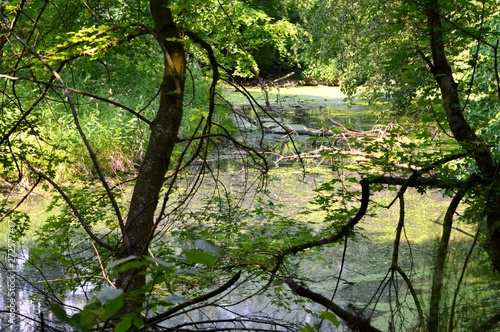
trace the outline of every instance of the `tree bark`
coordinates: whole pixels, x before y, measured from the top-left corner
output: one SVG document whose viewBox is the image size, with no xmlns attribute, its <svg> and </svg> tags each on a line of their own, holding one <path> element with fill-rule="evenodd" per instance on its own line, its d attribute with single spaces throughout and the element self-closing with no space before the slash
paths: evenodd
<svg viewBox="0 0 500 332">
<path fill-rule="evenodd" d="M 481 172 L 481 176 L 485 181 L 490 183 L 490 190 L 487 192 L 485 214 L 487 225 L 485 241 L 483 246 L 496 270 L 500 272 L 500 214 L 497 210 L 500 206 L 500 192 L 494 189 L 500 185 L 498 173 L 499 166 L 488 146 L 482 139 L 477 136 L 464 117 L 458 91 L 458 84 L 453 80 L 452 70 L 445 53 L 445 47 L 438 0 L 429 0 L 425 9 L 428 23 L 432 57 L 432 61 L 428 61 L 433 75 L 440 88 L 443 105 L 451 131 L 464 150 L 474 159 Z"/>
<path fill-rule="evenodd" d="M 453 78 L 452 68 L 449 64 L 446 56 L 444 39 L 438 0 L 428 0 L 424 8 L 428 23 L 432 60 L 426 59 L 431 69 L 433 75 L 440 88 L 443 106 L 452 132 L 456 140 L 460 143 L 462 147 L 475 161 L 480 170 L 483 181 L 490 184 L 489 190 L 485 191 L 486 204 L 483 215 L 479 216 L 477 222 L 481 223 L 485 217 L 487 222 L 485 241 L 483 246 L 496 270 L 500 272 L 500 215 L 498 211 L 500 204 L 500 194 L 495 188 L 499 186 L 498 173 L 498 164 L 488 146 L 475 132 L 470 126 L 464 116 L 457 85 Z M 442 280 L 441 272 L 436 271 L 427 329 L 431 332 L 438 331 L 440 291 L 440 284 Z M 438 260 L 444 260 L 439 264 L 443 266 L 446 255 L 446 247 L 438 255 Z M 454 215 L 449 215 L 447 223 L 451 224 L 451 219 Z"/>
<path fill-rule="evenodd" d="M 164 72 L 160 90 L 160 101 L 156 117 L 151 124 L 151 132 L 148 146 L 133 192 L 129 209 L 120 256 L 125 257 L 132 255 L 141 256 L 147 253 L 150 240 L 153 235 L 155 214 L 164 180 L 165 175 L 169 167 L 173 149 L 176 142 L 183 112 L 183 99 L 186 59 L 183 44 L 168 5 L 168 1 L 156 0 L 150 0 L 150 9 L 154 24 L 152 32 L 160 44 L 164 57 Z M 145 285 L 145 276 L 137 269 L 122 272 L 118 277 L 116 285 L 130 293 L 138 290 Z M 139 295 L 128 300 L 123 311 L 125 313 L 140 310 L 145 296 Z"/>
</svg>

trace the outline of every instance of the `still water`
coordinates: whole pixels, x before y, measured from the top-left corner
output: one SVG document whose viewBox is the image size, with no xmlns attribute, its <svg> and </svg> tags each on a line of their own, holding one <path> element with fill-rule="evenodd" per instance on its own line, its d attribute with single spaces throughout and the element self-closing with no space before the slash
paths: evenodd
<svg viewBox="0 0 500 332">
<path fill-rule="evenodd" d="M 366 218 L 360 226 L 364 228 L 363 236 L 349 242 L 343 264 L 343 245 L 338 245 L 327 249 L 317 256 L 313 255 L 300 261 L 300 274 L 310 277 L 312 288 L 328 297 L 332 296 L 336 287 L 335 302 L 346 307 L 352 304 L 362 308 L 368 303 L 373 303 L 376 296 L 377 306 L 370 305 L 364 312 L 372 318 L 374 325 L 384 330 L 387 326 L 387 321 L 390 310 L 388 292 L 379 292 L 391 263 L 392 240 L 397 222 L 397 211 L 390 210 L 375 218 Z M 20 244 L 16 249 L 16 267 L 10 271 L 0 270 L 3 295 L 0 299 L 0 306 L 6 310 L 1 317 L 2 328 L 6 331 L 36 331 L 41 329 L 36 322 L 40 320 L 42 311 L 45 322 L 61 331 L 72 331 L 69 327 L 60 326 L 55 323 L 55 318 L 47 308 L 44 303 L 52 297 L 49 291 L 45 297 L 32 299 L 33 295 L 40 293 L 36 288 L 41 286 L 41 281 L 64 277 L 59 270 L 44 271 L 42 276 L 37 270 L 24 266 L 29 259 L 29 249 Z M 292 305 L 286 309 L 271 303 L 271 298 L 263 294 L 258 294 L 236 305 L 226 306 L 230 303 L 238 302 L 245 294 L 256 290 L 254 285 L 248 285 L 247 289 L 242 288 L 214 306 L 182 314 L 171 320 L 170 324 L 175 325 L 193 321 L 218 320 L 217 328 L 243 325 L 247 328 L 268 328 L 263 322 L 268 318 L 281 319 L 294 322 L 302 326 L 308 323 L 313 324 L 319 321 L 317 317 L 304 311 L 300 304 Z M 423 198 L 413 193 L 407 203 L 409 208 L 419 212 L 417 216 L 408 218 L 406 230 L 409 238 L 415 237 L 423 232 L 434 234 L 412 244 L 412 251 L 407 247 L 402 248 L 400 255 L 400 265 L 408 271 L 411 271 L 422 287 L 421 294 L 428 285 L 428 276 L 425 272 L 435 246 L 434 236 L 439 234 L 440 226 L 432 223 L 425 226 L 421 224 L 423 220 L 435 220 L 440 216 L 440 208 L 444 209 L 447 201 L 442 199 L 437 195 Z M 270 195 L 283 202 L 289 202 L 289 209 L 299 211 L 314 195 L 313 190 L 331 175 L 326 168 L 315 172 L 312 168 L 305 176 L 300 170 L 288 167 L 279 167 L 270 171 L 273 182 L 269 185 Z M 69 315 L 85 304 L 92 291 L 91 287 L 83 286 L 77 292 L 69 293 L 63 301 Z M 16 310 L 17 315 L 13 329 L 9 321 L 8 305 L 10 300 L 6 293 L 8 289 L 7 279 L 13 272 L 18 275 L 15 286 Z M 263 323 L 238 323 L 238 319 L 244 319 L 249 317 L 258 318 Z M 393 197 L 392 193 L 379 194 L 378 201 L 389 202 Z M 318 305 L 309 304 L 305 307 L 312 312 L 318 313 L 323 308 Z M 396 281 L 398 290 L 402 295 L 407 291 L 400 279 Z M 231 179 L 238 183 L 238 175 L 232 174 Z M 324 331 L 333 330 L 324 324 Z M 433 210 L 427 209 L 429 205 L 435 206 Z M 202 327 L 209 328 L 208 322 Z M 272 185 L 278 182 L 279 186 Z"/>
<path fill-rule="evenodd" d="M 345 252 L 343 245 L 332 246 L 318 254 L 309 256 L 297 262 L 298 273 L 309 278 L 305 282 L 310 284 L 312 289 L 331 299 L 335 293 L 334 302 L 345 307 L 353 306 L 363 309 L 366 316 L 371 318 L 373 325 L 383 330 L 387 330 L 390 312 L 395 309 L 391 306 L 396 296 L 408 303 L 405 312 L 401 312 L 409 328 L 415 321 L 414 306 L 400 277 L 389 282 L 385 279 L 391 265 L 393 240 L 398 218 L 398 210 L 379 209 L 377 217 L 365 217 L 360 225 L 363 229 L 363 236 L 358 236 L 355 241 L 349 240 Z M 64 277 L 58 270 L 40 271 L 29 267 L 29 246 L 15 243 L 15 264 L 0 269 L 1 289 L 0 306 L 3 310 L 0 320 L 2 331 L 39 331 L 42 316 L 45 322 L 61 331 L 71 331 L 71 329 L 57 324 L 46 303 L 53 299 L 49 289 L 36 298 L 42 281 Z M 204 328 L 243 327 L 247 329 L 266 328 L 265 318 L 282 319 L 303 326 L 307 323 L 314 324 L 320 320 L 313 315 L 322 309 L 319 305 L 306 304 L 306 312 L 301 304 L 292 304 L 286 309 L 276 304 L 264 293 L 253 296 L 235 305 L 228 305 L 243 298 L 245 293 L 255 291 L 250 284 L 229 295 L 215 306 L 209 306 L 201 310 L 186 312 L 169 322 L 174 325 L 195 321 L 218 320 L 218 325 L 204 324 Z M 413 240 L 402 246 L 399 263 L 415 280 L 421 296 L 425 298 L 429 287 L 429 273 L 425 270 L 429 267 L 441 225 L 432 221 L 439 220 L 448 202 L 437 194 L 422 196 L 412 192 L 407 202 L 409 211 L 405 229 L 407 238 Z M 368 129 L 382 119 L 365 114 L 365 108 L 358 106 L 349 108 L 342 103 L 343 97 L 334 89 L 325 97 L 324 93 L 310 88 L 308 104 L 316 103 L 317 107 L 310 111 L 304 109 L 303 97 L 297 97 L 292 91 L 280 91 L 280 99 L 276 104 L 290 103 L 280 113 L 290 124 L 303 124 L 311 128 L 327 128 L 329 117 L 354 129 Z M 328 167 L 312 164 L 307 166 L 306 172 L 301 164 L 275 165 L 270 174 L 269 196 L 285 205 L 290 216 L 307 207 L 308 202 L 315 196 L 314 189 L 337 174 L 332 174 Z M 83 284 L 75 293 L 68 293 L 63 301 L 68 314 L 74 313 L 85 304 L 92 293 L 92 286 Z M 229 188 L 236 188 L 245 179 L 241 168 L 228 161 L 222 167 Z M 289 138 L 277 135 L 271 142 L 276 150 L 286 153 L 289 148 Z M 394 199 L 394 192 L 382 192 L 375 198 L 382 206 Z M 14 295 L 16 317 L 13 325 L 10 314 L 11 295 Z M 242 324 L 237 320 L 252 317 L 262 322 Z M 325 331 L 334 330 L 331 326 L 323 325 Z M 15 284 L 11 281 L 15 274 Z M 285 286 L 285 291 L 293 296 Z M 343 331 L 342 326 L 335 330 Z"/>
</svg>

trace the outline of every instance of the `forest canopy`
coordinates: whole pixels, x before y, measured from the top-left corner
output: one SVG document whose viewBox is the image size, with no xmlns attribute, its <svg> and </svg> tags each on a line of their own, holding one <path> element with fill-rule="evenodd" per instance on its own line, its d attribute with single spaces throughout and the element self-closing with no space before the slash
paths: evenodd
<svg viewBox="0 0 500 332">
<path fill-rule="evenodd" d="M 198 1 L 142 0 L 20 0 L 0 2 L 0 72 L 1 94 L 0 127 L 0 203 L 2 304 L 0 326 L 9 330 L 74 331 L 332 331 L 483 331 L 499 329 L 500 211 L 500 76 L 499 72 L 500 16 L 498 0 L 351 1 L 341 0 L 202 0 Z M 354 116 L 370 116 L 369 128 L 353 120 Z M 332 106 L 326 102 L 340 95 L 343 100 Z M 313 113 L 320 120 L 302 125 Z M 332 117 L 343 109 L 350 118 Z M 298 86 L 306 97 L 293 95 Z"/>
</svg>

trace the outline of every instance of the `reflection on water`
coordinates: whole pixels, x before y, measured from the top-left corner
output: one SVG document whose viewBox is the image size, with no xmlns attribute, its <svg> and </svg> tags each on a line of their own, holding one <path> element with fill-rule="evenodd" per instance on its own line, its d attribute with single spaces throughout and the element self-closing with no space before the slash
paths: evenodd
<svg viewBox="0 0 500 332">
<path fill-rule="evenodd" d="M 332 119 L 351 129 L 362 130 L 370 130 L 376 124 L 384 124 L 384 120 L 370 112 L 368 107 L 364 105 L 355 105 L 350 108 L 334 106 L 325 106 L 313 109 L 301 109 L 289 110 L 283 113 L 284 119 L 288 122 L 294 124 L 302 124 L 308 127 L 317 129 L 322 128 L 326 129 L 331 127 L 331 123 L 327 119 Z"/>
<path fill-rule="evenodd" d="M 378 219 L 368 219 L 367 224 L 362 226 L 374 237 L 361 238 L 356 242 L 349 244 L 346 263 L 342 264 L 342 247 L 329 248 L 315 256 L 301 260 L 300 269 L 303 275 L 311 278 L 310 283 L 316 291 L 330 298 L 337 286 L 338 277 L 342 269 L 341 281 L 335 296 L 335 302 L 346 307 L 351 303 L 361 307 L 372 300 L 390 266 L 392 237 L 398 218 L 394 215 L 390 221 L 385 224 Z M 243 327 L 249 329 L 265 326 L 264 322 L 242 322 L 247 318 L 263 319 L 270 318 L 296 323 L 300 325 L 319 322 L 317 318 L 303 310 L 302 306 L 291 303 L 289 308 L 285 309 L 272 303 L 270 298 L 264 295 L 258 295 L 231 307 L 227 303 L 238 302 L 244 290 L 240 289 L 238 294 L 232 294 L 216 306 L 208 306 L 200 310 L 183 312 L 167 323 L 172 326 L 183 324 L 190 324 L 195 321 L 206 322 L 196 327 L 203 328 Z M 28 258 L 27 250 L 21 250 L 16 260 L 15 271 L 20 278 L 16 279 L 15 288 L 16 320 L 13 326 L 9 321 L 9 299 L 8 277 L 12 275 L 4 268 L 0 270 L 1 287 L 0 307 L 3 311 L 0 320 L 2 331 L 35 331 L 39 329 L 42 311 L 46 323 L 56 327 L 55 318 L 46 307 L 50 294 L 46 298 L 33 296 L 41 293 L 35 287 L 41 287 L 40 280 L 63 277 L 60 271 L 45 272 L 44 277 L 34 269 L 26 268 L 23 264 Z M 312 197 L 312 190 L 326 178 L 306 176 L 299 171 L 294 172 L 292 167 L 281 167 L 282 172 L 275 170 L 270 174 L 279 189 L 270 186 L 270 196 L 274 196 L 286 204 L 289 211 L 302 209 Z M 326 119 L 330 118 L 354 129 L 370 129 L 378 119 L 365 113 L 361 107 L 341 111 L 335 106 L 325 106 L 312 111 L 307 111 L 300 109 L 285 112 L 284 117 L 291 123 L 304 124 L 313 128 L 328 128 Z M 70 308 L 82 308 L 87 300 L 88 287 L 67 295 L 64 302 L 69 314 L 75 313 Z M 246 166 L 235 163 L 232 159 L 218 162 L 221 172 L 225 172 L 227 177 L 235 176 Z M 424 260 L 429 258 L 428 251 L 423 251 L 422 262 L 417 256 L 421 252 L 414 252 L 412 258 L 416 262 L 414 267 L 402 251 L 400 265 L 404 268 L 422 268 Z M 376 298 L 382 305 L 377 306 L 374 311 L 368 307 L 368 314 L 375 319 L 388 313 L 388 297 L 384 295 Z M 278 148 L 281 154 L 286 154 L 286 149 L 292 149 L 286 137 Z M 407 231 L 411 232 L 411 227 L 415 226 L 417 234 L 423 232 L 417 222 L 409 218 Z M 433 215 L 426 216 L 425 220 L 437 220 L 440 210 L 432 211 Z M 307 305 L 310 312 L 318 312 L 323 308 L 317 305 Z M 404 288 L 399 279 L 392 285 L 404 292 Z M 237 186 L 244 182 L 234 178 L 230 185 Z M 391 239 L 379 240 L 385 234 L 390 234 Z M 382 321 L 380 328 L 387 329 L 386 321 Z M 391 227 L 377 232 L 390 222 Z M 332 173 L 326 172 L 323 176 L 332 177 Z M 388 216 L 389 212 L 384 212 L 384 216 Z M 59 326 L 60 331 L 66 329 Z"/>
<path fill-rule="evenodd" d="M 9 268 L 3 261 L 0 269 L 1 289 L 0 308 L 4 308 L 0 320 L 0 331 L 37 331 L 41 330 L 41 321 L 53 326 L 57 326 L 56 320 L 47 306 L 47 302 L 53 297 L 42 288 L 41 281 L 45 279 L 58 278 L 62 278 L 60 271 L 51 270 L 44 270 L 42 275 L 40 270 L 26 267 L 25 264 L 29 259 L 29 250 L 25 248 L 18 248 L 19 253 L 16 256 L 16 263 L 15 268 Z M 82 308 L 86 301 L 84 290 L 71 293 L 67 293 L 64 301 L 62 302 L 68 314 L 73 314 L 78 309 Z M 9 278 L 15 278 L 14 288 L 7 283 Z M 62 326 L 58 326 L 59 330 L 64 330 Z M 12 311 L 16 315 L 11 315 Z"/>
<path fill-rule="evenodd" d="M 337 284 L 337 279 L 342 269 L 342 274 L 335 300 L 337 304 L 348 307 L 352 304 L 361 308 L 373 299 L 390 265 L 390 249 L 386 245 L 374 244 L 368 239 L 361 239 L 348 245 L 346 262 L 342 267 L 342 246 L 331 247 L 319 254 L 322 259 L 318 260 L 314 255 L 301 260 L 300 268 L 305 275 L 312 279 L 308 282 L 314 290 L 330 298 Z M 216 306 L 207 306 L 199 310 L 184 311 L 167 322 L 167 326 L 183 326 L 202 329 L 217 329 L 235 327 L 248 329 L 269 328 L 265 322 L 269 320 L 291 322 L 303 326 L 307 323 L 314 324 L 319 322 L 318 318 L 304 311 L 302 305 L 290 303 L 288 309 L 271 303 L 271 299 L 265 295 L 259 294 L 241 302 L 242 296 L 256 291 L 255 286 L 247 285 L 218 301 Z M 25 267 L 23 263 L 28 259 L 27 253 L 24 249 L 16 261 L 15 271 L 18 275 L 15 288 L 16 320 L 14 325 L 9 323 L 8 312 L 3 313 L 1 319 L 1 331 L 40 331 L 41 312 L 46 323 L 63 331 L 72 331 L 69 327 L 57 325 L 55 318 L 47 308 L 45 299 L 34 300 L 33 295 L 41 293 L 38 289 L 41 276 L 36 270 Z M 387 293 L 376 300 L 381 304 L 375 308 L 367 308 L 364 313 L 374 320 L 381 318 L 379 328 L 386 328 L 386 318 L 382 317 L 390 312 L 386 304 L 389 300 Z M 82 308 L 86 301 L 88 288 L 68 295 L 64 301 L 69 315 L 77 311 L 69 308 Z M 2 296 L 0 300 L 0 306 L 6 310 L 9 299 L 6 293 L 5 282 L 10 272 L 0 269 L 0 277 L 2 281 Z M 317 313 L 324 308 L 318 305 L 307 305 L 308 311 Z M 52 271 L 51 275 L 46 275 L 46 279 L 62 277 L 59 271 Z M 396 287 L 403 293 L 405 288 L 400 279 L 397 286 L 393 283 L 391 287 Z M 202 322 L 196 325 L 192 322 Z M 415 255 L 414 260 L 420 259 Z M 250 318 L 255 322 L 248 322 Z M 239 303 L 231 306 L 230 303 Z"/>
<path fill-rule="evenodd" d="M 292 305 L 290 309 L 284 309 L 271 303 L 271 299 L 264 295 L 260 294 L 244 300 L 241 294 L 256 290 L 240 287 L 237 294 L 230 294 L 222 297 L 220 302 L 214 305 L 206 305 L 199 309 L 187 309 L 175 316 L 167 322 L 166 326 L 182 326 L 195 327 L 201 329 L 209 328 L 214 329 L 235 327 L 249 329 L 267 328 L 271 329 L 270 325 L 265 323 L 274 321 L 293 322 L 300 325 L 307 323 L 315 324 L 320 320 L 306 313 L 301 308 Z M 48 308 L 46 299 L 41 298 L 40 294 L 45 292 L 40 288 L 41 276 L 37 270 L 28 268 L 23 265 L 28 259 L 27 251 L 23 251 L 17 258 L 15 269 L 7 271 L 3 265 L 0 271 L 0 276 L 2 283 L 0 302 L 0 307 L 4 309 L 0 318 L 0 331 L 18 331 L 23 332 L 42 331 L 42 320 L 45 324 L 45 332 L 49 326 L 60 331 L 73 331 L 70 327 L 61 325 Z M 85 305 L 90 289 L 86 289 L 78 292 L 67 293 L 63 305 L 68 315 L 74 314 Z M 13 294 L 6 293 L 6 281 L 12 273 L 15 277 L 15 285 Z M 310 305 L 309 310 L 317 312 L 322 309 L 317 305 Z M 62 278 L 57 271 L 52 271 L 52 277 Z M 10 311 L 9 305 L 11 301 L 9 295 L 13 295 L 14 303 Z M 50 298 L 50 293 L 45 295 Z M 238 303 L 234 306 L 230 303 Z M 11 311 L 15 315 L 10 316 Z"/>
<path fill-rule="evenodd" d="M 367 218 L 360 226 L 364 228 L 366 237 L 359 237 L 356 242 L 349 241 L 346 262 L 342 267 L 342 246 L 335 246 L 313 255 L 306 255 L 300 259 L 300 274 L 309 278 L 306 282 L 313 290 L 331 298 L 337 284 L 337 278 L 342 270 L 341 278 L 334 302 L 346 307 L 351 303 L 360 308 L 372 300 L 390 266 L 392 244 L 394 231 L 398 218 L 397 210 L 384 211 L 378 218 Z M 256 327 L 256 323 L 242 323 L 242 319 L 252 317 L 281 319 L 294 322 L 303 326 L 306 322 L 313 323 L 319 321 L 312 315 L 306 313 L 300 305 L 291 304 L 288 309 L 275 305 L 266 295 L 259 295 L 233 306 L 226 305 L 240 299 L 245 289 L 238 289 L 238 292 L 223 300 L 215 306 L 180 314 L 167 323 L 173 325 L 188 324 L 194 321 L 205 321 L 204 327 L 211 327 L 209 320 L 219 320 L 217 327 L 241 325 Z M 22 265 L 28 258 L 27 250 L 20 250 L 14 271 L 26 281 L 17 279 L 16 288 L 16 312 L 20 314 L 12 330 L 8 320 L 8 311 L 3 313 L 1 319 L 2 329 L 6 331 L 35 331 L 39 328 L 40 312 L 44 312 L 44 320 L 52 326 L 56 326 L 56 320 L 47 308 L 46 303 L 50 296 L 34 299 L 33 295 L 40 293 L 35 287 L 39 287 L 43 277 L 35 270 Z M 273 180 L 269 186 L 269 195 L 287 203 L 287 212 L 294 213 L 305 207 L 314 195 L 313 190 L 319 183 L 323 183 L 332 175 L 327 168 L 321 173 L 308 173 L 304 175 L 301 171 L 290 166 L 272 169 L 270 175 Z M 425 211 L 425 213 L 411 213 L 408 218 L 406 229 L 410 237 L 414 234 L 432 234 L 433 229 L 423 228 L 422 217 L 425 221 L 438 219 L 440 212 L 438 208 L 431 210 L 425 208 L 431 203 L 417 196 L 407 202 L 409 207 L 414 206 L 416 211 Z M 414 250 L 411 256 L 406 248 L 401 249 L 400 264 L 406 271 L 422 269 L 431 256 L 433 242 L 418 245 L 418 251 Z M 367 309 L 374 320 L 380 319 L 379 328 L 386 329 L 389 310 L 387 291 L 376 299 L 380 303 L 372 313 L 373 307 Z M 89 287 L 67 295 L 64 304 L 70 308 L 83 308 Z M 1 308 L 5 311 L 9 300 L 6 286 L 8 271 L 0 269 L 2 284 Z M 58 270 L 45 271 L 45 278 L 50 279 L 63 277 Z M 235 186 L 242 181 L 234 173 L 225 175 Z M 307 305 L 312 312 L 318 312 L 323 308 L 316 305 Z M 389 193 L 386 197 L 373 197 L 382 200 L 392 200 L 393 196 Z M 405 290 L 399 279 L 397 286 L 404 294 Z M 439 225 L 431 224 L 435 229 L 439 229 Z M 442 207 L 446 206 L 446 201 L 442 201 Z M 283 291 L 291 295 L 287 288 Z"/>
</svg>

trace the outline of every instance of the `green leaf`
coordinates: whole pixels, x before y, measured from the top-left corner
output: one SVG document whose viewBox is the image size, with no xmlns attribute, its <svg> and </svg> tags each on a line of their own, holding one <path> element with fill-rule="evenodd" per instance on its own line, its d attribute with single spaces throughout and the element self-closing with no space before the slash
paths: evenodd
<svg viewBox="0 0 500 332">
<path fill-rule="evenodd" d="M 135 317 L 132 322 L 134 326 L 140 329 L 141 328 L 144 326 L 144 321 L 139 317 Z"/>
<path fill-rule="evenodd" d="M 337 327 L 342 323 L 338 320 L 337 316 L 334 313 L 327 311 L 321 311 L 320 314 L 321 317 L 330 322 L 335 326 Z"/>
<path fill-rule="evenodd" d="M 194 249 L 191 250 L 187 250 L 183 252 L 189 262 L 193 264 L 197 263 L 202 264 L 206 266 L 214 266 L 216 261 L 216 257 L 209 253 Z"/>
<path fill-rule="evenodd" d="M 309 323 L 308 323 L 303 327 L 299 327 L 299 332 L 314 332 L 317 330 Z"/>
<path fill-rule="evenodd" d="M 195 247 L 201 250 L 212 254 L 216 256 L 220 254 L 222 250 L 221 248 L 208 241 L 201 239 L 199 239 L 195 241 Z"/>
<path fill-rule="evenodd" d="M 106 320 L 112 317 L 123 307 L 124 302 L 124 298 L 123 296 L 119 296 L 111 300 L 104 305 L 105 311 L 101 316 L 100 318 L 104 320 Z"/>
<path fill-rule="evenodd" d="M 84 307 L 84 311 L 87 310 L 94 311 L 100 309 L 102 306 L 100 302 L 97 298 L 94 297 L 90 299 Z"/>
<path fill-rule="evenodd" d="M 54 303 L 50 303 L 49 306 L 51 310 L 57 318 L 60 321 L 64 323 L 69 323 L 70 321 L 70 319 L 65 311 L 60 305 Z"/>
<path fill-rule="evenodd" d="M 81 313 L 79 323 L 79 327 L 84 331 L 88 331 L 94 327 L 96 325 L 98 317 L 96 313 L 90 310 L 83 310 Z"/>
<path fill-rule="evenodd" d="M 132 321 L 134 320 L 135 316 L 136 315 L 127 315 L 123 317 L 123 318 L 120 322 L 116 324 L 114 331 L 115 332 L 125 332 L 129 330 L 132 325 Z"/>
<path fill-rule="evenodd" d="M 83 332 L 87 332 L 87 330 L 82 329 L 81 322 L 81 318 L 82 314 L 81 312 L 73 315 L 70 319 L 69 324 L 72 326 L 77 328 L 76 330 L 80 332 L 83 331 Z"/>
<path fill-rule="evenodd" d="M 103 305 L 111 301 L 122 294 L 123 294 L 123 290 L 121 289 L 107 288 L 109 289 L 106 289 L 102 290 L 95 294 L 95 296 L 100 302 Z"/>
<path fill-rule="evenodd" d="M 110 262 L 106 267 L 107 270 L 111 270 L 115 267 L 126 262 L 128 262 L 137 258 L 137 256 L 133 255 L 132 255 L 125 258 Z"/>
</svg>

